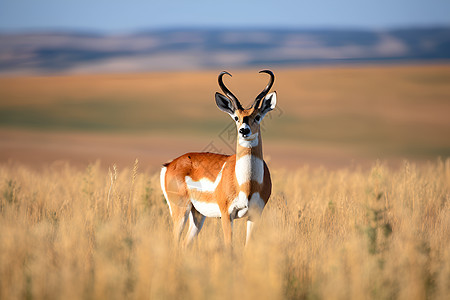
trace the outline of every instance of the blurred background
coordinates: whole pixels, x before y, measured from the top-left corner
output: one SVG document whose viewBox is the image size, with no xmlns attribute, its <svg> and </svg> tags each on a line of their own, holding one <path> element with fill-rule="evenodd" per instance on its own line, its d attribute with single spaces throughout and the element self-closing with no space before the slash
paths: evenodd
<svg viewBox="0 0 450 300">
<path fill-rule="evenodd" d="M 99 159 L 103 165 L 132 165 L 136 157 L 145 169 L 155 170 L 166 161 L 189 151 L 208 151 L 233 154 L 235 145 L 235 124 L 215 106 L 214 93 L 218 91 L 217 76 L 224 69 L 234 74 L 225 81 L 246 107 L 267 83 L 268 78 L 257 71 L 270 68 L 277 75 L 274 87 L 278 94 L 278 108 L 265 118 L 262 129 L 266 159 L 271 166 L 290 169 L 305 165 L 333 168 L 369 166 L 378 158 L 396 167 L 404 158 L 420 163 L 450 156 L 450 2 L 441 0 L 378 1 L 370 3 L 355 0 L 331 1 L 229 1 L 216 3 L 209 1 L 111 1 L 1 0 L 0 5 L 0 163 L 18 162 L 37 167 L 65 162 L 82 167 Z"/>
</svg>

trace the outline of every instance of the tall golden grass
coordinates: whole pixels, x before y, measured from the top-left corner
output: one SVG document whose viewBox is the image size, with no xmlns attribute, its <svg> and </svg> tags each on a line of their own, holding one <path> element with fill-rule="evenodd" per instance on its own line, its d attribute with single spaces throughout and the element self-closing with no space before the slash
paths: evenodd
<svg viewBox="0 0 450 300">
<path fill-rule="evenodd" d="M 370 170 L 346 169 L 331 171 L 324 168 L 311 169 L 306 167 L 294 171 L 272 170 L 274 191 L 250 245 L 244 250 L 245 222 L 236 220 L 232 252 L 224 250 L 220 221 L 209 218 L 193 246 L 185 250 L 178 249 L 171 239 L 171 220 L 159 186 L 159 174 L 149 174 L 141 170 L 137 161 L 127 168 L 114 165 L 107 171 L 97 163 L 88 166 L 84 171 L 59 163 L 38 171 L 21 164 L 0 164 L 0 299 L 228 299 L 232 297 L 256 299 L 446 299 L 450 293 L 450 159 L 420 166 L 405 162 L 400 169 L 394 170 L 378 162 Z"/>
</svg>

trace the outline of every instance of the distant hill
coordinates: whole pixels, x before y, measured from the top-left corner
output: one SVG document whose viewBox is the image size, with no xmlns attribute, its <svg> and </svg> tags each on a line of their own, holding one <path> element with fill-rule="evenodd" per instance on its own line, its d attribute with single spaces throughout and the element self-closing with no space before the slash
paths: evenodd
<svg viewBox="0 0 450 300">
<path fill-rule="evenodd" d="M 294 66 L 293 65 L 393 61 L 434 61 L 450 59 L 450 28 L 441 27 L 378 31 L 360 30 L 233 30 L 184 29 L 159 30 L 129 34 L 108 35 L 80 33 L 40 33 L 0 34 L 0 73 L 6 74 L 72 72 L 88 73 L 97 72 L 124 72 L 224 68 Z"/>
</svg>

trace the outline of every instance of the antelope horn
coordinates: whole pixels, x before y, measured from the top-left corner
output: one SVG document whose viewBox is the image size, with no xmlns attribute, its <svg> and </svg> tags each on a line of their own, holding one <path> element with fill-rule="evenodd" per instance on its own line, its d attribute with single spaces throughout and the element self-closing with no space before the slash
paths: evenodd
<svg viewBox="0 0 450 300">
<path fill-rule="evenodd" d="M 218 82 L 220 87 L 225 94 L 234 104 L 235 108 L 239 110 L 243 110 L 243 108 L 238 100 L 231 91 L 227 88 L 223 82 L 223 76 L 226 74 L 232 77 L 232 75 L 226 71 L 222 71 L 219 75 L 218 78 Z"/>
<path fill-rule="evenodd" d="M 270 75 L 270 79 L 269 82 L 262 92 L 257 96 L 252 106 L 253 107 L 258 108 L 262 99 L 265 97 L 270 90 L 273 85 L 275 78 L 275 77 L 272 71 L 268 70 L 262 70 L 258 73 L 266 73 Z"/>
</svg>

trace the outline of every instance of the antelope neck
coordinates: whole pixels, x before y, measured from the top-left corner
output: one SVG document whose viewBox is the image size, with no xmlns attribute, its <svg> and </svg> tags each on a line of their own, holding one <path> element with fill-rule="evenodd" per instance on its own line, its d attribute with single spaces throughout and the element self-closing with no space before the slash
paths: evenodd
<svg viewBox="0 0 450 300">
<path fill-rule="evenodd" d="M 251 198 L 252 194 L 258 191 L 258 187 L 263 183 L 264 175 L 264 164 L 262 156 L 262 150 L 261 139 L 259 135 L 258 139 L 259 139 L 257 146 L 249 148 L 241 146 L 239 142 L 237 143 L 236 162 L 235 169 L 235 173 L 240 192 L 243 192 L 242 195 L 245 196 L 243 200 L 247 201 Z"/>
<path fill-rule="evenodd" d="M 258 134 L 258 138 L 257 136 L 258 141 L 257 145 L 253 147 L 243 147 L 239 141 L 239 136 L 237 140 L 236 157 L 236 161 L 245 156 L 248 155 L 259 158 L 262 160 L 263 158 L 262 144 L 261 135 L 259 131 Z"/>
</svg>

